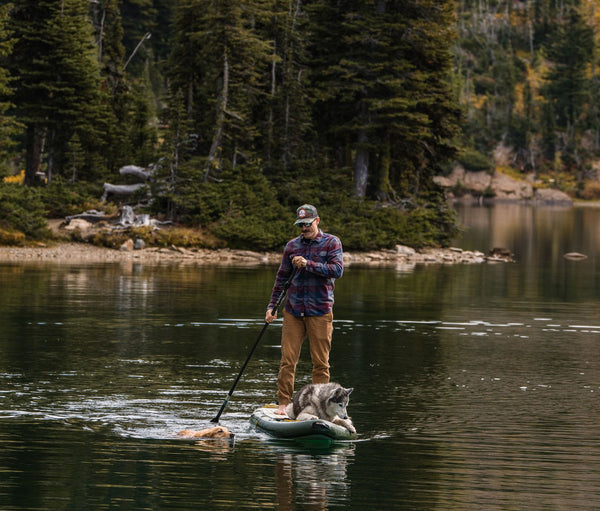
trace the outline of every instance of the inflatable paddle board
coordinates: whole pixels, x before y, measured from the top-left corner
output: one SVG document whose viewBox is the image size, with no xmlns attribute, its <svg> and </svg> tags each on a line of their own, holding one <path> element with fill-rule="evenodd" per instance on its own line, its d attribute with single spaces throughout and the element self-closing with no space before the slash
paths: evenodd
<svg viewBox="0 0 600 511">
<path fill-rule="evenodd" d="M 339 441 L 344 441 L 356 439 L 357 435 L 353 433 L 341 426 L 325 420 L 320 419 L 299 421 L 275 413 L 277 405 L 267 405 L 255 410 L 250 417 L 250 422 L 255 428 L 264 432 L 275 438 L 292 440 L 307 444 L 313 444 L 319 446 L 327 446 Z"/>
</svg>

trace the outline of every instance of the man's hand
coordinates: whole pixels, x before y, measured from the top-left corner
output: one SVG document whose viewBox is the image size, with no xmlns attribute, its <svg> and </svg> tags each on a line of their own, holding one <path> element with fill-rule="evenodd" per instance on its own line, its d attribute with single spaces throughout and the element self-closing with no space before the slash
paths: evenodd
<svg viewBox="0 0 600 511">
<path fill-rule="evenodd" d="M 270 323 L 276 319 L 277 317 L 277 313 L 275 312 L 274 316 L 273 313 L 273 309 L 267 309 L 265 320 L 266 323 Z"/>
<path fill-rule="evenodd" d="M 305 268 L 307 265 L 307 261 L 304 257 L 300 256 L 295 256 L 292 260 L 292 264 L 299 268 Z"/>
</svg>

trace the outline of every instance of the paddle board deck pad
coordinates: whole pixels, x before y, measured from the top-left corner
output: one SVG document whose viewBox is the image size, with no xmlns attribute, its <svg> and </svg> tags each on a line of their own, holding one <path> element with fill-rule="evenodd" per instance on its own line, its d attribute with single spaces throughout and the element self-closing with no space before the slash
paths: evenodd
<svg viewBox="0 0 600 511">
<path fill-rule="evenodd" d="M 305 443 L 319 445 L 331 445 L 338 441 L 344 441 L 356 439 L 357 435 L 351 432 L 344 427 L 325 420 L 320 419 L 299 421 L 275 413 L 277 405 L 268 405 L 257 409 L 253 412 L 250 418 L 250 423 L 258 429 L 276 438 L 293 440 Z"/>
</svg>

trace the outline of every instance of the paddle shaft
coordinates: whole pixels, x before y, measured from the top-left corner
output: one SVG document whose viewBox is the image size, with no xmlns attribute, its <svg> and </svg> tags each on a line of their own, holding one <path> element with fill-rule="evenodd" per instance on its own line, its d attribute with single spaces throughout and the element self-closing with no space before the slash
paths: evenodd
<svg viewBox="0 0 600 511">
<path fill-rule="evenodd" d="M 250 351 L 235 380 L 231 388 L 218 413 L 210 422 L 214 423 L 218 423 L 221 415 L 226 407 L 243 373 L 269 324 L 266 320 L 262 329 Z M 290 276 L 286 282 L 278 298 L 274 308 L 271 312 L 272 315 L 275 315 L 285 296 L 298 269 L 295 266 Z"/>
</svg>

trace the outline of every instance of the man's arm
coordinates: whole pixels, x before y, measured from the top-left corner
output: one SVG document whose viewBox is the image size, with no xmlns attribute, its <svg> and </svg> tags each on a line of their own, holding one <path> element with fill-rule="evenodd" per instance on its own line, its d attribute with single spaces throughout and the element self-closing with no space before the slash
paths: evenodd
<svg viewBox="0 0 600 511">
<path fill-rule="evenodd" d="M 339 278 L 342 276 L 344 267 L 343 260 L 343 251 L 341 241 L 336 236 L 331 236 L 331 241 L 329 239 L 326 250 L 327 250 L 326 262 L 322 263 L 308 260 L 306 263 L 306 269 L 312 272 L 328 278 Z"/>
</svg>

